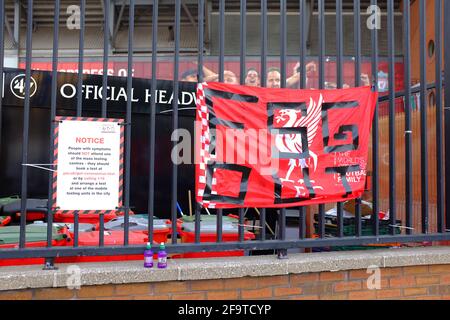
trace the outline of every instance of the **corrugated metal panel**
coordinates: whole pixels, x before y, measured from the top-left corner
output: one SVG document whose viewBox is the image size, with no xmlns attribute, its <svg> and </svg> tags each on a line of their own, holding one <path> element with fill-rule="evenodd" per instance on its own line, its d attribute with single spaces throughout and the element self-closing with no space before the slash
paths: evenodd
<svg viewBox="0 0 450 320">
<path fill-rule="evenodd" d="M 50 37 L 53 19 L 53 10 L 54 2 L 46 0 L 35 0 L 34 18 L 35 28 L 33 35 L 33 49 L 38 50 L 51 50 L 52 44 Z M 103 39 L 103 10 L 101 1 L 87 1 L 86 16 L 86 37 L 85 50 L 91 50 L 102 49 Z M 153 10 L 151 5 L 137 5 L 136 9 L 135 32 L 135 47 L 137 51 L 150 52 L 151 48 L 151 18 Z M 240 7 L 240 0 L 226 1 L 226 26 L 225 39 L 227 55 L 238 55 L 240 51 L 239 44 L 235 36 L 239 34 L 240 17 L 237 13 Z M 247 26 L 247 55 L 258 55 L 260 51 L 260 0 L 247 0 L 248 13 Z M 174 24 L 174 4 L 161 4 L 159 8 L 159 47 L 161 52 L 173 50 L 173 41 L 172 32 L 169 28 Z M 78 1 L 68 0 L 61 0 L 60 39 L 60 49 L 64 56 L 64 50 L 72 50 L 78 48 L 79 31 L 66 29 L 66 24 L 68 16 L 67 9 L 70 5 L 78 4 Z M 298 55 L 299 50 L 298 9 L 298 1 L 287 1 L 288 17 L 287 25 L 288 31 L 288 55 Z M 279 55 L 279 1 L 272 0 L 267 2 L 269 10 L 273 13 L 269 17 L 269 55 Z M 197 31 L 184 10 L 182 10 L 181 19 L 181 52 L 191 52 L 197 48 Z M 218 55 L 218 19 L 216 1 L 212 1 L 212 8 L 213 12 L 210 20 L 211 32 L 210 44 L 206 44 L 212 55 Z M 122 52 L 127 49 L 128 8 L 126 5 L 119 28 L 115 44 L 115 51 Z M 353 54 L 353 15 L 344 15 L 344 54 L 348 56 Z M 335 15 L 326 15 L 326 29 L 331 32 L 327 34 L 326 55 L 335 55 Z M 317 36 L 317 15 L 314 15 L 312 21 L 309 55 L 317 55 L 318 51 Z M 362 55 L 370 55 L 370 31 L 362 25 Z M 387 32 L 379 32 L 380 55 L 387 55 Z M 398 43 L 402 43 L 402 16 L 396 16 L 395 36 Z M 12 26 L 14 13 L 14 0 L 8 0 L 6 7 L 6 15 Z M 197 16 L 197 5 L 187 4 L 188 9 L 196 22 Z M 5 30 L 5 49 L 13 49 L 13 44 L 8 34 Z M 344 0 L 344 11 L 353 8 L 353 0 Z M 23 1 L 21 26 L 25 27 L 25 18 L 26 2 Z M 326 1 L 327 11 L 334 11 L 334 1 Z M 362 13 L 371 1 L 361 1 Z M 21 48 L 24 48 L 24 30 L 21 30 Z M 378 1 L 382 11 L 386 6 L 386 1 Z M 386 16 L 382 16 L 382 29 L 386 28 Z M 115 22 L 117 22 L 120 5 L 116 6 Z M 396 46 L 396 54 L 402 54 L 402 46 Z M 399 8 L 400 1 L 396 1 L 396 8 Z M 365 20 L 363 15 L 362 24 Z"/>
<path fill-rule="evenodd" d="M 59 46 L 60 56 L 70 55 L 73 54 L 74 50 L 78 50 L 79 30 L 69 30 L 66 28 L 60 28 Z M 86 27 L 85 34 L 85 42 L 84 47 L 85 51 L 98 50 L 99 54 L 103 49 L 103 30 L 96 27 Z M 134 35 L 134 44 L 135 52 L 150 52 L 152 40 L 151 35 L 152 33 L 151 28 L 143 27 L 136 27 Z M 48 36 L 54 29 L 47 27 L 42 27 L 33 33 L 33 50 L 43 50 L 52 51 L 52 38 Z M 197 51 L 197 29 L 191 26 L 183 26 L 181 35 L 180 44 L 183 51 Z M 173 38 L 171 32 L 167 26 L 159 28 L 158 43 L 159 52 L 169 51 L 173 51 L 174 45 Z M 117 33 L 115 52 L 124 52 L 128 50 L 128 31 L 124 29 Z M 20 39 L 20 48 L 25 49 L 25 34 L 26 30 L 22 28 Z M 12 48 L 12 43 L 8 37 L 5 37 L 5 48 Z M 21 56 L 25 56 L 25 52 L 21 52 Z"/>
<path fill-rule="evenodd" d="M 53 26 L 54 6 L 54 1 L 42 0 L 34 0 L 33 21 L 36 28 L 48 26 L 49 27 Z M 90 0 L 86 2 L 86 13 L 85 20 L 86 26 L 97 26 L 101 27 L 103 23 L 103 10 L 102 1 L 98 0 Z M 152 5 L 137 5 L 135 8 L 135 26 L 151 25 L 152 9 Z M 160 4 L 159 9 L 159 22 L 164 25 L 173 24 L 174 20 L 174 4 Z M 70 14 L 67 13 L 68 6 L 79 5 L 79 0 L 61 0 L 60 21 L 60 25 L 65 25 Z M 6 2 L 6 15 L 11 22 L 14 20 L 14 1 L 10 0 Z M 127 29 L 128 23 L 128 6 L 125 7 L 121 23 L 124 29 Z M 186 5 L 193 17 L 197 18 L 197 5 Z M 186 13 L 182 10 L 181 21 L 182 25 L 191 23 Z M 115 18 L 116 20 L 121 6 L 115 6 Z M 26 10 L 26 1 L 23 2 L 21 7 L 24 13 Z M 25 26 L 25 14 L 22 14 L 21 24 Z"/>
<path fill-rule="evenodd" d="M 53 38 L 48 36 L 53 33 L 53 28 L 45 27 L 40 27 L 33 34 L 33 50 L 47 50 L 52 48 L 53 44 Z M 59 45 L 60 50 L 74 49 L 78 49 L 79 30 L 70 30 L 66 28 L 60 28 Z M 85 34 L 85 42 L 84 46 L 86 50 L 93 49 L 103 49 L 103 31 L 95 27 L 86 27 Z M 26 29 L 21 29 L 20 42 L 20 47 L 25 48 Z"/>
<path fill-rule="evenodd" d="M 327 30 L 326 39 L 326 55 L 336 55 L 336 33 L 335 35 L 336 17 L 333 15 L 327 15 L 325 19 L 325 29 Z M 351 56 L 354 54 L 354 41 L 353 16 L 343 16 L 344 40 L 344 55 Z M 361 46 L 363 56 L 371 56 L 371 30 L 367 29 L 365 19 L 362 19 L 361 34 Z M 317 37 L 318 27 L 317 16 L 313 16 L 311 30 L 311 55 L 318 55 L 318 46 Z M 378 34 L 379 56 L 388 56 L 388 32 L 379 32 Z M 402 26 L 403 20 L 401 16 L 397 16 L 395 20 L 395 38 L 397 43 L 399 44 L 403 43 L 403 39 Z M 381 30 L 387 30 L 387 16 L 381 16 Z M 396 54 L 401 55 L 403 51 L 402 45 L 396 45 Z"/>
<path fill-rule="evenodd" d="M 54 1 L 42 0 L 35 0 L 33 3 L 34 10 L 33 11 L 33 21 L 35 28 L 44 27 L 49 27 L 53 26 L 54 12 Z M 103 10 L 101 0 L 96 1 L 90 0 L 92 1 L 86 1 L 86 17 L 85 15 L 86 25 L 96 25 L 101 26 L 103 21 Z M 61 0 L 60 21 L 60 25 L 65 25 L 67 20 L 70 15 L 67 12 L 68 7 L 74 5 L 79 5 L 79 1 L 75 0 Z M 6 17 L 12 22 L 14 19 L 14 0 L 7 0 L 5 4 Z M 21 17 L 21 25 L 26 26 L 26 19 L 27 1 L 21 1 L 21 8 L 22 12 Z"/>
<path fill-rule="evenodd" d="M 33 19 L 36 26 L 51 26 L 53 21 L 53 15 L 54 1 L 44 0 L 34 0 L 34 8 Z M 103 13 L 102 2 L 99 0 L 86 1 L 86 25 L 94 25 L 101 26 L 103 21 Z M 149 24 L 152 14 L 152 6 L 149 0 L 149 5 L 136 5 L 135 10 L 136 13 L 135 22 L 136 26 Z M 161 3 L 159 7 L 159 21 L 163 24 L 169 24 L 173 23 L 174 15 L 174 4 Z M 68 19 L 67 8 L 72 5 L 78 5 L 79 1 L 75 0 L 61 0 L 60 23 L 63 24 Z M 226 12 L 239 12 L 240 8 L 240 0 L 226 0 Z M 248 12 L 260 12 L 260 0 L 247 0 L 247 8 Z M 14 0 L 6 0 L 6 15 L 12 22 L 14 15 Z M 298 12 L 299 8 L 299 1 L 287 1 L 287 12 Z M 279 11 L 279 0 L 268 0 L 268 12 Z M 343 0 L 343 12 L 353 10 L 353 0 Z M 197 15 L 197 5 L 188 3 L 186 5 L 194 18 L 196 19 Z M 325 1 L 325 10 L 335 12 L 335 1 Z M 184 10 L 182 10 L 181 19 L 181 24 L 188 24 L 190 21 Z M 122 23 L 126 26 L 128 23 L 128 6 L 126 6 L 124 12 Z M 360 2 L 362 10 L 370 6 L 370 0 L 364 0 Z M 386 0 L 380 0 L 377 5 L 385 12 L 386 10 Z M 218 1 L 211 1 L 213 13 L 218 11 Z M 395 0 L 395 7 L 397 11 L 400 7 L 401 0 Z M 22 1 L 22 9 L 26 10 L 26 1 Z M 121 5 L 116 5 L 116 18 Z M 25 23 L 25 15 L 22 15 L 22 23 Z M 317 12 L 317 1 L 315 1 L 315 9 Z"/>
<path fill-rule="evenodd" d="M 148 27 L 143 26 L 139 27 L 135 27 L 134 42 L 135 51 L 144 51 L 149 52 L 151 51 L 152 35 L 152 29 Z M 197 50 L 197 28 L 185 25 L 181 27 L 180 42 L 180 48 L 185 51 L 188 50 Z M 168 26 L 158 26 L 158 52 L 169 51 L 173 51 L 174 45 L 173 33 Z M 127 30 L 120 30 L 117 35 L 115 51 L 124 51 L 128 50 L 128 34 Z"/>
<path fill-rule="evenodd" d="M 240 7 L 240 0 L 226 0 L 226 7 L 227 11 L 239 11 Z M 247 0 L 247 5 L 248 11 L 259 11 L 260 7 L 260 0 Z M 269 11 L 279 11 L 280 1 L 278 0 L 267 0 L 267 7 Z M 290 11 L 299 9 L 299 1 L 287 1 L 287 10 Z M 343 0 L 343 10 L 353 10 L 353 0 Z M 335 1 L 329 0 L 331 1 L 325 1 L 325 9 L 335 11 L 336 8 Z M 383 10 L 387 10 L 387 0 L 380 0 L 378 6 Z M 370 0 L 361 0 L 361 8 L 367 8 L 370 4 Z M 218 11 L 219 9 L 218 1 L 212 1 L 214 11 Z M 395 9 L 398 9 L 400 6 L 401 0 L 395 0 Z M 315 9 L 317 12 L 317 1 L 315 1 Z"/>
<path fill-rule="evenodd" d="M 236 38 L 240 31 L 240 15 L 228 14 L 225 18 L 225 24 L 226 28 L 225 35 L 225 53 L 228 55 L 239 55 L 240 50 L 239 43 Z M 260 14 L 253 14 L 247 16 L 247 53 L 250 55 L 256 55 L 260 54 Z M 291 14 L 287 16 L 287 26 L 288 32 L 287 51 L 288 55 L 298 55 L 300 46 L 299 24 L 299 16 Z M 279 40 L 280 30 L 280 19 L 279 15 L 273 14 L 268 17 L 268 43 L 269 55 L 280 55 L 280 44 Z M 336 55 L 336 36 L 335 25 L 336 27 L 335 15 L 326 15 L 325 21 L 326 39 L 326 55 Z M 354 54 L 353 26 L 353 16 L 349 15 L 343 16 L 344 40 L 344 55 L 351 56 Z M 219 48 L 219 22 L 218 24 L 219 16 L 213 13 L 211 21 L 211 54 L 217 55 Z M 317 15 L 313 15 L 312 19 L 309 55 L 318 55 L 318 19 Z M 362 19 L 361 35 L 362 39 L 362 54 L 367 56 L 371 54 L 371 34 L 369 29 L 365 27 L 365 20 Z M 398 43 L 402 43 L 403 36 L 402 31 L 402 16 L 396 16 L 395 25 L 395 38 Z M 387 55 L 387 32 L 379 32 L 379 49 L 380 55 Z M 382 15 L 381 19 L 382 23 L 381 27 L 384 31 L 387 27 L 387 17 Z M 396 46 L 396 54 L 402 55 L 402 46 Z"/>
</svg>

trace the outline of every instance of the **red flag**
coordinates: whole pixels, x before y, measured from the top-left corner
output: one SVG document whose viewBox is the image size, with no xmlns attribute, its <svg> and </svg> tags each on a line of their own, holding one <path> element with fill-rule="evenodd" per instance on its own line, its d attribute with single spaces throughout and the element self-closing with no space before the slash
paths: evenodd
<svg viewBox="0 0 450 320">
<path fill-rule="evenodd" d="M 198 85 L 197 96 L 196 163 L 196 200 L 205 207 L 216 208 L 256 207 L 288 207 L 349 200 L 362 196 L 366 180 L 369 137 L 377 96 L 370 87 L 335 90 L 312 90 L 270 89 L 212 83 Z"/>
</svg>

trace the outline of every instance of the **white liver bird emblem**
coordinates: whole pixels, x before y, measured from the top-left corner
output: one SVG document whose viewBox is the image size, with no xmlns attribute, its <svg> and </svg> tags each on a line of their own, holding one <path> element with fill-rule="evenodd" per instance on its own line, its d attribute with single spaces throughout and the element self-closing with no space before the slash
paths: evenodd
<svg viewBox="0 0 450 320">
<path fill-rule="evenodd" d="M 288 116 L 288 121 L 282 126 L 285 128 L 290 128 L 307 127 L 307 134 L 308 148 L 310 157 L 313 161 L 313 170 L 317 170 L 317 165 L 318 157 L 310 148 L 317 134 L 317 132 L 321 118 L 322 105 L 323 101 L 323 97 L 321 94 L 317 103 L 311 98 L 307 107 L 307 115 L 303 118 L 301 110 L 289 109 L 283 109 L 275 119 L 277 123 L 285 121 Z M 287 135 L 277 135 L 275 138 L 275 145 L 280 152 L 289 153 L 302 153 L 302 138 L 300 134 L 289 134 Z M 293 183 L 297 191 L 297 196 L 304 196 L 305 194 L 304 179 L 299 179 L 297 182 L 301 184 L 297 186 L 295 181 L 290 179 L 292 172 L 296 167 L 300 167 L 300 170 L 309 166 L 310 162 L 309 159 L 290 159 L 289 164 L 289 168 L 285 178 L 281 178 L 281 182 L 289 182 Z M 312 186 L 316 189 L 323 189 L 321 186 Z M 309 181 L 314 184 L 314 179 Z"/>
</svg>

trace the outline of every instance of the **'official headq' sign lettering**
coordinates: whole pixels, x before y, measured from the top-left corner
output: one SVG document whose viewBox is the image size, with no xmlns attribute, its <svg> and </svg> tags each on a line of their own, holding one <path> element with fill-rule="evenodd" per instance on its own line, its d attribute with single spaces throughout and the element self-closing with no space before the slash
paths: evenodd
<svg viewBox="0 0 450 320">
<path fill-rule="evenodd" d="M 197 85 L 196 171 L 196 200 L 205 207 L 218 208 L 253 207 L 285 207 L 342 201 L 359 197 L 363 194 L 366 179 L 369 137 L 377 96 L 370 87 L 338 90 L 312 90 L 268 89 L 212 83 Z"/>
</svg>

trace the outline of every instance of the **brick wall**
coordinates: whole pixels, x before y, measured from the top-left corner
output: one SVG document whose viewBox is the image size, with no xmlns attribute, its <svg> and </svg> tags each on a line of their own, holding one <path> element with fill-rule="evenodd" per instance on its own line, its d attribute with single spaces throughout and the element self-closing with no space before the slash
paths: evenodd
<svg viewBox="0 0 450 320">
<path fill-rule="evenodd" d="M 365 299 L 450 299 L 450 265 L 430 265 L 381 269 L 381 290 L 367 290 L 367 280 L 370 275 L 364 270 L 295 274 L 266 277 L 249 277 L 229 279 L 190 281 L 177 281 L 131 284 L 90 286 L 84 286 L 79 290 L 71 290 L 64 288 L 53 288 L 7 291 L 0 291 L 0 299 L 176 299 L 190 299 L 194 300 L 215 299 L 306 299 L 310 300 L 325 299 L 348 299 L 352 300 Z"/>
</svg>

